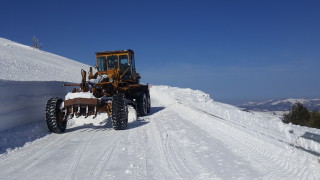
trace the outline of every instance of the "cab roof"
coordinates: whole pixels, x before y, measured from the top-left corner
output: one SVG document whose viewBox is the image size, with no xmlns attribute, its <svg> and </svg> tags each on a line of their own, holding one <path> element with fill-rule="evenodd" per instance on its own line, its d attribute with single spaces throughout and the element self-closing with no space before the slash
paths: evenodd
<svg viewBox="0 0 320 180">
<path fill-rule="evenodd" d="M 122 50 L 108 51 L 100 52 L 96 52 L 96 55 L 102 55 L 111 54 L 115 54 L 128 53 L 129 51 L 130 54 L 134 54 L 134 51 L 130 49 L 126 49 L 128 50 Z"/>
</svg>

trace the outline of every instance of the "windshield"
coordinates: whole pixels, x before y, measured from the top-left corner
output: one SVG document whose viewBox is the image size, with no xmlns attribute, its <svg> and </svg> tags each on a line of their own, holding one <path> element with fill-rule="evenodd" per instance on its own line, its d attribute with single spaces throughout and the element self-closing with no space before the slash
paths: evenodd
<svg viewBox="0 0 320 180">
<path fill-rule="evenodd" d="M 98 71 L 106 71 L 106 57 L 102 56 L 104 57 L 98 57 L 97 59 Z"/>
<path fill-rule="evenodd" d="M 120 72 L 122 72 L 126 71 L 129 67 L 128 60 L 128 56 L 126 55 L 121 55 L 119 56 L 120 62 Z"/>
<path fill-rule="evenodd" d="M 118 64 L 118 56 L 109 56 L 107 57 L 108 65 L 108 70 L 116 68 L 116 67 Z"/>
</svg>

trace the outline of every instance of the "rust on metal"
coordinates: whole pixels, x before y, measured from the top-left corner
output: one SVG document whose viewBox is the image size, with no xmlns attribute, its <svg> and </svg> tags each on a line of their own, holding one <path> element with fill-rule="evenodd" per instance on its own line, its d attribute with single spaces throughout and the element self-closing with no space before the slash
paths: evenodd
<svg viewBox="0 0 320 180">
<path fill-rule="evenodd" d="M 99 100 L 95 98 L 89 98 L 91 99 L 85 98 L 74 98 L 76 99 L 72 99 L 66 100 L 64 102 L 64 106 L 68 107 L 66 106 L 82 105 L 88 105 L 97 106 L 99 102 Z"/>
</svg>

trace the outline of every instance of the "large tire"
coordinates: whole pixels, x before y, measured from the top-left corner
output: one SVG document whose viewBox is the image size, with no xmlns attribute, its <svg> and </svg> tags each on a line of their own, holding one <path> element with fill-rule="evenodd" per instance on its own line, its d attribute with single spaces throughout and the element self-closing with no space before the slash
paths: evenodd
<svg viewBox="0 0 320 180">
<path fill-rule="evenodd" d="M 148 102 L 147 113 L 150 113 L 151 109 L 151 101 L 150 96 L 148 93 L 147 100 Z"/>
<path fill-rule="evenodd" d="M 148 99 L 146 94 L 144 93 L 138 97 L 137 102 L 137 108 L 138 116 L 145 116 L 148 112 Z"/>
<path fill-rule="evenodd" d="M 126 103 L 124 94 L 116 94 L 113 96 L 112 105 L 112 120 L 113 128 L 116 130 L 124 130 L 127 128 L 128 118 L 128 108 Z"/>
<path fill-rule="evenodd" d="M 47 126 L 50 132 L 57 133 L 62 133 L 65 131 L 67 123 L 67 121 L 64 117 L 64 113 L 61 111 L 60 107 L 63 101 L 63 100 L 57 97 L 56 97 L 49 99 L 46 105 L 46 112 L 45 110 L 46 120 Z"/>
</svg>

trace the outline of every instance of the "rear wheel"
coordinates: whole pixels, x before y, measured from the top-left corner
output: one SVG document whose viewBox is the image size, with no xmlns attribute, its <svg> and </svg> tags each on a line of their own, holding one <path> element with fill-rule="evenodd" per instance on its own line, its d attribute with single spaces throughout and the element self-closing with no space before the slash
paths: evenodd
<svg viewBox="0 0 320 180">
<path fill-rule="evenodd" d="M 151 109 L 151 101 L 149 93 L 147 97 L 148 104 L 147 109 L 147 113 L 150 113 Z"/>
<path fill-rule="evenodd" d="M 148 99 L 146 94 L 144 93 L 138 97 L 137 102 L 137 106 L 138 116 L 145 116 L 148 112 Z"/>
<path fill-rule="evenodd" d="M 64 113 L 61 110 L 61 105 L 63 101 L 61 98 L 55 97 L 50 99 L 49 99 L 46 105 L 46 110 L 45 112 L 46 116 L 46 120 L 47 126 L 50 132 L 57 133 L 62 133 L 65 131 L 67 123 L 67 121 L 64 117 Z"/>
<path fill-rule="evenodd" d="M 116 94 L 113 96 L 112 107 L 112 120 L 113 128 L 116 130 L 124 130 L 127 128 L 128 118 L 128 110 L 124 94 Z"/>
</svg>

